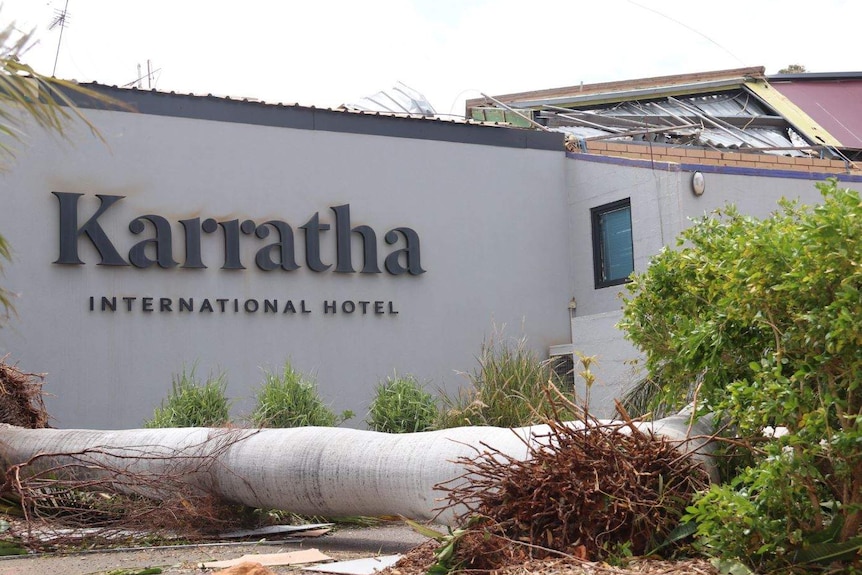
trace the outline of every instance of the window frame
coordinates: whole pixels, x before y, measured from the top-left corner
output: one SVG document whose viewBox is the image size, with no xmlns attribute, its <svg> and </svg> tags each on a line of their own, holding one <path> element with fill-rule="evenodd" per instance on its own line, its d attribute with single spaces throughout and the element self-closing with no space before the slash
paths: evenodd
<svg viewBox="0 0 862 575">
<path fill-rule="evenodd" d="M 602 252 L 601 218 L 606 214 L 624 208 L 628 208 L 632 246 L 632 270 L 634 270 L 634 240 L 631 219 L 631 202 L 629 197 L 606 204 L 591 209 L 591 214 L 593 262 L 595 289 L 621 285 L 630 282 L 630 274 L 620 278 L 605 279 Z"/>
</svg>

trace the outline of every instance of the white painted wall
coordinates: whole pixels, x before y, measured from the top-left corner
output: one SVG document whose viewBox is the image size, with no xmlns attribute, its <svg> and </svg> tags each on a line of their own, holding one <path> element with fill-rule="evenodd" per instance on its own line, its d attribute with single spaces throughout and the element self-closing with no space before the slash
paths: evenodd
<svg viewBox="0 0 862 575">
<path fill-rule="evenodd" d="M 729 173 L 705 173 L 707 191 L 699 198 L 692 193 L 690 184 L 692 172 L 657 169 L 625 162 L 610 163 L 569 158 L 566 164 L 567 187 L 569 192 L 573 294 L 578 304 L 571 321 L 574 352 L 597 356 L 597 364 L 591 367 L 598 381 L 591 391 L 591 406 L 599 417 L 611 417 L 614 412 L 614 399 L 622 396 L 643 374 L 640 362 L 641 354 L 615 326 L 622 317 L 620 293 L 625 292 L 625 285 L 594 289 L 590 209 L 629 197 L 631 202 L 635 273 L 647 270 L 650 258 L 664 246 L 674 246 L 678 234 L 693 220 L 733 202 L 743 213 L 762 218 L 775 211 L 780 198 L 798 199 L 807 204 L 819 203 L 821 197 L 814 180 Z M 862 182 L 844 181 L 841 186 L 862 190 Z M 583 382 L 576 378 L 579 394 L 585 394 Z"/>
<path fill-rule="evenodd" d="M 706 172 L 706 193 L 700 198 L 690 193 L 690 172 L 651 168 L 643 164 L 566 158 L 562 151 L 510 146 L 513 130 L 465 125 L 482 145 L 437 137 L 421 123 L 410 138 L 392 136 L 395 119 L 327 114 L 309 121 L 304 129 L 259 125 L 279 116 L 279 107 L 253 108 L 254 124 L 188 118 L 247 104 L 166 95 L 168 114 L 87 111 L 106 141 L 101 142 L 79 125 L 66 142 L 33 129 L 7 172 L 0 174 L 0 231 L 11 243 L 15 260 L 7 266 L 3 285 L 17 293 L 16 314 L 0 332 L 0 352 L 27 371 L 48 373 L 48 406 L 57 427 L 132 427 L 140 425 L 170 391 L 172 374 L 195 365 L 200 376 L 225 371 L 237 418 L 249 412 L 264 369 L 279 371 L 286 360 L 317 378 L 323 398 L 336 410 L 353 409 L 358 417 L 348 424 L 360 427 L 377 382 L 396 371 L 410 374 L 451 392 L 467 381 L 461 372 L 473 370 L 482 341 L 502 324 L 512 338 L 524 335 L 543 356 L 551 346 L 572 343 L 573 351 L 598 357 L 591 405 L 599 416 L 611 416 L 613 403 L 638 377 L 637 352 L 615 327 L 621 315 L 620 287 L 593 288 L 590 208 L 630 197 L 636 272 L 645 271 L 651 258 L 695 218 L 733 201 L 746 213 L 765 217 L 782 195 L 816 203 L 820 197 L 811 180 Z M 270 241 L 242 236 L 245 270 L 221 271 L 221 233 L 203 237 L 206 270 L 96 266 L 97 256 L 85 238 L 78 241 L 85 266 L 53 265 L 58 256 L 58 201 L 50 192 L 80 193 L 80 224 L 98 207 L 94 193 L 127 196 L 99 220 L 122 254 L 150 233 L 130 235 L 127 224 L 138 215 L 156 213 L 173 221 L 175 259 L 182 260 L 184 245 L 180 218 L 284 220 L 295 229 L 298 270 L 263 272 L 253 265 L 254 251 Z M 331 206 L 350 204 L 352 225 L 367 224 L 377 232 L 380 264 L 390 249 L 382 240 L 387 230 L 401 225 L 416 230 L 421 240 L 422 275 L 316 273 L 305 267 L 301 226 L 316 212 L 322 223 L 335 224 Z M 90 296 L 172 298 L 225 298 L 305 301 L 310 314 L 186 313 L 144 313 L 137 300 L 134 312 L 90 312 Z M 323 301 L 390 301 L 399 314 L 323 314 Z M 323 234 L 322 252 L 325 263 L 334 263 L 335 230 Z M 354 239 L 354 267 L 361 266 L 358 239 Z M 326 131 L 340 122 L 345 131 Z"/>
<path fill-rule="evenodd" d="M 48 408 L 57 427 L 132 427 L 140 425 L 170 391 L 172 374 L 196 364 L 199 375 L 225 371 L 229 395 L 237 400 L 235 415 L 247 414 L 264 368 L 278 371 L 288 358 L 298 370 L 316 375 L 323 398 L 336 410 L 353 409 L 358 417 L 347 425 L 361 426 L 376 383 L 394 371 L 411 374 L 452 391 L 466 380 L 457 372 L 472 370 L 482 342 L 496 323 L 514 338 L 523 333 L 538 351 L 569 342 L 570 267 L 563 152 L 409 138 L 274 127 L 153 115 L 90 110 L 86 113 L 104 135 L 104 144 L 82 129 L 73 130 L 68 143 L 34 131 L 0 182 L 4 198 L 0 230 L 13 247 L 14 261 L 7 265 L 3 285 L 17 293 L 16 314 L 0 332 L 0 355 L 6 354 L 24 370 L 47 373 Z M 245 271 L 220 271 L 221 235 L 204 236 L 206 270 L 113 268 L 95 265 L 97 258 L 86 239 L 79 240 L 84 266 L 53 265 L 58 256 L 58 203 L 51 191 L 87 194 L 80 201 L 80 224 L 96 210 L 95 193 L 127 196 L 99 220 L 122 254 L 150 232 L 135 237 L 127 231 L 129 220 L 153 212 L 173 221 L 175 257 L 181 261 L 183 246 L 180 218 L 283 220 L 295 227 L 298 264 L 305 266 L 299 227 L 318 211 L 322 222 L 335 224 L 330 206 L 350 204 L 353 225 L 367 224 L 377 232 L 381 259 L 390 250 L 381 237 L 396 225 L 413 228 L 421 238 L 421 263 L 427 273 L 418 276 L 318 273 L 308 270 L 262 272 L 253 266 L 254 249 L 269 242 L 243 237 Z M 88 312 L 88 297 L 113 296 L 261 298 L 304 300 L 313 313 L 293 316 L 232 313 Z M 391 300 L 399 315 L 323 315 L 323 300 Z M 323 235 L 323 260 L 334 264 L 334 230 Z M 361 260 L 354 246 L 354 266 Z"/>
</svg>

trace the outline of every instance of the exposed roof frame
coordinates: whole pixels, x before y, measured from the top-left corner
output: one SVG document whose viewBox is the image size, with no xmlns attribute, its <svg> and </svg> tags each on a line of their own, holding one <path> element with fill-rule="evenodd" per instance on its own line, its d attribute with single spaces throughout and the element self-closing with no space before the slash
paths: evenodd
<svg viewBox="0 0 862 575">
<path fill-rule="evenodd" d="M 548 118 L 556 117 L 569 125 L 582 125 L 619 133 L 636 129 L 657 130 L 667 124 L 676 122 L 680 125 L 700 122 L 712 129 L 731 134 L 738 131 L 749 132 L 746 136 L 764 144 L 770 143 L 751 130 L 758 128 L 793 132 L 810 145 L 830 149 L 835 155 L 842 144 L 805 112 L 770 86 L 769 80 L 797 79 L 790 75 L 766 76 L 764 67 L 734 69 L 557 88 L 471 99 L 466 102 L 467 115 L 485 120 L 483 109 L 499 107 L 502 102 L 507 109 L 515 113 L 519 110 L 537 113 Z M 696 106 L 689 108 L 687 113 L 671 114 L 672 120 L 644 109 L 645 115 L 618 114 L 612 119 L 610 114 L 585 115 L 601 108 L 623 103 L 651 101 L 657 105 L 677 98 L 694 97 L 733 91 L 747 94 L 769 111 L 764 115 L 715 115 L 720 109 L 712 109 L 694 113 Z M 806 73 L 804 80 L 862 78 L 862 72 L 823 75 L 822 79 Z"/>
<path fill-rule="evenodd" d="M 718 90 L 738 88 L 745 84 L 746 78 L 742 77 L 735 77 L 721 80 L 683 84 L 627 90 L 597 94 L 572 95 L 546 99 L 526 100 L 515 102 L 507 102 L 512 108 L 530 108 L 550 106 L 583 105 L 599 106 L 608 104 L 647 99 L 659 99 L 671 96 L 683 96 L 714 92 Z"/>
<path fill-rule="evenodd" d="M 829 134 L 804 112 L 774 90 L 770 90 L 767 82 L 762 79 L 729 79 L 685 85 L 676 85 L 671 88 L 663 87 L 623 91 L 610 94 L 591 94 L 569 99 L 564 103 L 570 106 L 598 106 L 628 102 L 650 100 L 660 106 L 660 102 L 675 100 L 679 97 L 713 93 L 719 91 L 737 90 L 750 95 L 762 106 L 775 113 L 775 116 L 739 117 L 717 116 L 698 113 L 686 114 L 684 118 L 673 116 L 680 124 L 690 122 L 692 117 L 704 119 L 714 127 L 723 131 L 738 129 L 743 130 L 750 126 L 780 128 L 786 127 L 792 129 L 809 144 L 818 145 L 841 146 Z M 654 127 L 656 122 L 667 118 L 639 116 L 642 122 L 647 121 L 645 128 Z M 537 107 L 563 111 L 565 107 L 557 105 L 540 105 L 534 102 Z M 612 117 L 598 116 L 602 118 L 606 125 L 615 123 L 607 121 Z M 632 119 L 625 116 L 615 116 L 615 120 Z M 568 114 L 581 112 L 576 109 L 569 109 Z M 526 106 L 529 102 L 522 102 L 518 104 Z M 755 138 L 769 144 L 755 135 Z"/>
<path fill-rule="evenodd" d="M 537 111 L 540 116 L 549 112 L 561 117 L 575 119 L 571 116 L 587 120 L 591 119 L 602 127 L 627 126 L 630 130 L 639 127 L 661 125 L 667 125 L 668 116 L 645 114 L 641 114 L 636 116 L 619 114 L 609 115 L 596 114 L 578 109 L 569 109 L 553 106 L 549 106 Z M 788 126 L 788 122 L 779 115 L 739 116 L 714 116 L 728 124 L 738 128 L 746 128 L 751 123 L 761 127 L 781 128 Z M 685 119 L 671 115 L 679 122 L 686 123 Z M 659 107 L 664 100 L 651 102 Z"/>
</svg>

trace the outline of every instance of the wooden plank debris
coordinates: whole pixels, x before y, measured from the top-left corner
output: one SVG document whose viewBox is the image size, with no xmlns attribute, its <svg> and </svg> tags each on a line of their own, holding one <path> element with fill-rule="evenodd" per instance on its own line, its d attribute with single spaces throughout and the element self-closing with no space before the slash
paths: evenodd
<svg viewBox="0 0 862 575">
<path fill-rule="evenodd" d="M 332 561 L 332 557 L 328 556 L 316 549 L 309 549 L 299 551 L 269 554 L 247 554 L 235 559 L 200 563 L 199 568 L 217 568 L 221 569 L 238 565 L 244 562 L 256 562 L 266 566 L 273 566 L 294 565 L 312 563 L 327 561 Z"/>
</svg>

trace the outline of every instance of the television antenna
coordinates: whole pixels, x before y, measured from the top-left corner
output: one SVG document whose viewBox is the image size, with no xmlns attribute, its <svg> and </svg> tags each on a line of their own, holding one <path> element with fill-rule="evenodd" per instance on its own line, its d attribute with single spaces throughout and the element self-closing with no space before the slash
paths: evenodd
<svg viewBox="0 0 862 575">
<path fill-rule="evenodd" d="M 49 30 L 53 30 L 54 28 L 59 27 L 60 31 L 53 69 L 52 72 L 52 76 L 55 76 L 63 35 L 63 31 L 68 24 L 70 15 L 69 15 L 68 10 L 69 0 L 65 0 L 64 8 L 61 10 L 55 9 L 55 13 L 54 18 L 49 26 Z"/>
<path fill-rule="evenodd" d="M 146 73 L 142 73 L 142 67 L 140 63 L 137 64 L 137 78 L 121 86 L 124 88 L 134 86 L 139 89 L 142 89 L 142 80 L 147 77 L 148 85 L 148 89 L 152 90 L 154 87 L 154 77 L 161 72 L 161 68 L 153 69 L 152 66 L 152 62 L 149 58 L 147 61 L 147 69 Z"/>
</svg>

